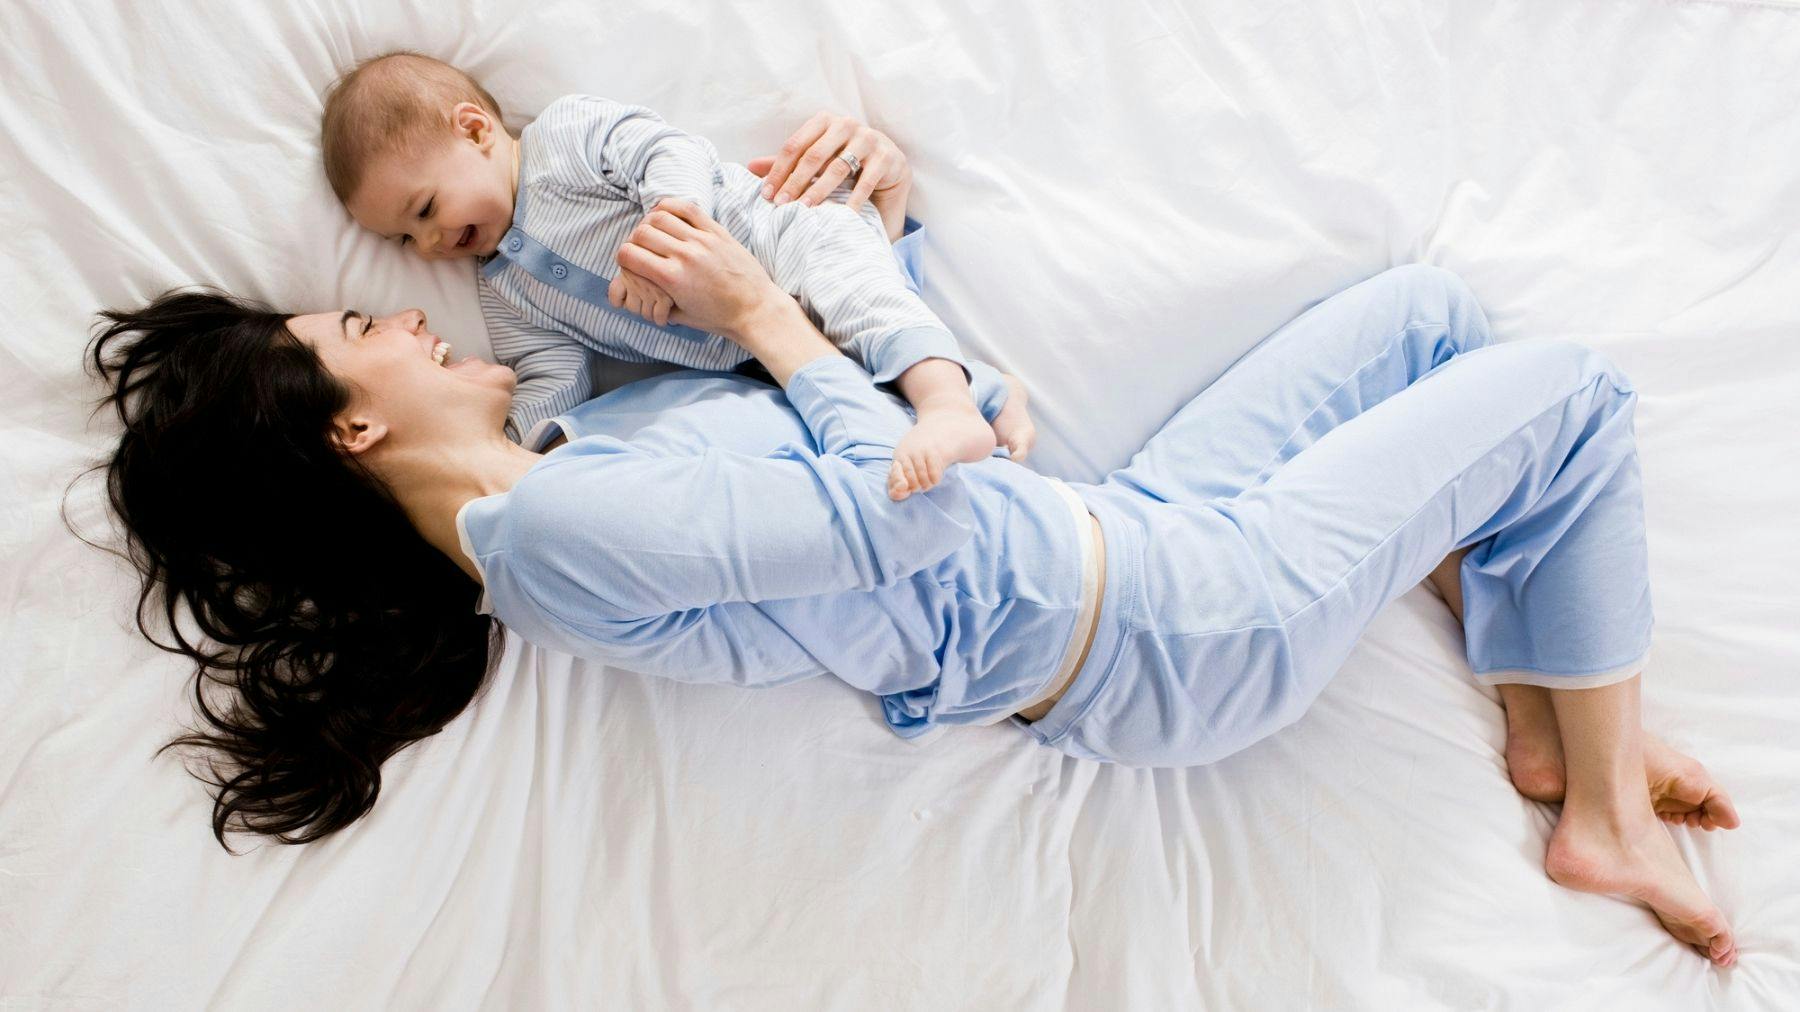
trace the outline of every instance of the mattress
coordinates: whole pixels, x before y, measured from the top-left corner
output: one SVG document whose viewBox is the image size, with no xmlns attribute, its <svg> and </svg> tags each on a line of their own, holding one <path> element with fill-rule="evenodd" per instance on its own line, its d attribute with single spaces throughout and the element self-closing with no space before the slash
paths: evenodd
<svg viewBox="0 0 1800 1012">
<path fill-rule="evenodd" d="M 0 329 L 0 1009 L 369 1008 L 1776 1009 L 1800 1002 L 1800 564 L 1800 242 L 1799 7 L 1775 3 L 1456 3 L 1428 0 L 753 3 L 84 2 L 0 6 L 5 323 Z M 912 156 L 929 299 L 974 354 L 1020 376 L 1035 396 L 1042 472 L 1085 481 L 1119 464 L 1175 409 L 1263 336 L 1311 304 L 1391 265 L 1422 260 L 1458 271 L 1486 305 L 1499 340 L 1578 339 L 1614 358 L 1636 383 L 1658 632 L 1644 686 L 1645 724 L 1703 760 L 1734 793 L 1745 824 L 1730 834 L 1675 830 L 1680 849 L 1739 932 L 1741 963 L 1719 972 L 1667 937 L 1643 907 L 1556 888 L 1540 869 L 1556 809 L 1522 799 L 1506 780 L 1499 700 L 1469 677 L 1451 616 L 1425 587 L 1392 603 L 1303 721 L 1216 766 L 1172 772 L 1112 768 L 1066 759 L 1008 726 L 962 729 L 911 744 L 884 730 L 875 702 L 828 678 L 761 692 L 659 681 L 508 641 L 491 685 L 449 729 L 390 761 L 371 816 L 321 844 L 223 853 L 209 836 L 207 794 L 161 746 L 191 718 L 186 667 L 134 634 L 132 572 L 71 534 L 109 537 L 96 481 L 71 483 L 114 437 L 79 362 L 94 312 L 200 281 L 296 310 L 421 308 L 462 351 L 484 342 L 469 265 L 423 264 L 359 232 L 336 205 L 317 162 L 321 89 L 353 60 L 400 45 L 452 59 L 485 81 L 516 130 L 557 95 L 587 91 L 647 104 L 740 161 L 768 152 L 821 107 L 866 117 Z M 227 472 L 194 496 L 233 495 Z"/>
</svg>

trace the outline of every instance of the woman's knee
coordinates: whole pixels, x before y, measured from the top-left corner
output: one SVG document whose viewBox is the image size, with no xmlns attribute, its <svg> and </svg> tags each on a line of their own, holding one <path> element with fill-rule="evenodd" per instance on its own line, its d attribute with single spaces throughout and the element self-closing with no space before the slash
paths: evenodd
<svg viewBox="0 0 1800 1012">
<path fill-rule="evenodd" d="M 1522 374 L 1521 379 L 1540 389 L 1578 391 L 1592 389 L 1598 402 L 1611 407 L 1629 409 L 1635 401 L 1635 391 L 1627 375 L 1604 354 L 1580 343 L 1559 339 L 1540 339 L 1507 343 L 1494 349 L 1499 367 L 1512 369 Z"/>
<path fill-rule="evenodd" d="M 1457 352 L 1469 351 L 1491 344 L 1491 331 L 1485 314 L 1470 287 L 1454 272 L 1434 265 L 1415 263 L 1393 267 L 1372 279 L 1394 291 L 1404 302 L 1408 314 L 1421 322 L 1442 323 Z"/>
</svg>

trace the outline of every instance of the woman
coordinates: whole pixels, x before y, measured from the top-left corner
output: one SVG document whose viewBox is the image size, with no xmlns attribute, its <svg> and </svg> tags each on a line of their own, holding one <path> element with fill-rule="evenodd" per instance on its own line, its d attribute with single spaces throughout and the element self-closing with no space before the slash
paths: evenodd
<svg viewBox="0 0 1800 1012">
<path fill-rule="evenodd" d="M 1481 309 L 1456 277 L 1425 266 L 1394 269 L 1323 302 L 1274 335 L 1170 420 L 1128 466 L 1096 485 L 1063 486 L 1001 458 L 956 468 L 932 491 L 895 504 L 884 485 L 905 412 L 827 341 L 739 244 L 694 207 L 665 204 L 619 253 L 620 266 L 670 291 L 684 323 L 728 336 L 754 355 L 786 395 L 737 377 L 681 372 L 616 391 L 556 420 L 568 442 L 540 455 L 501 434 L 514 376 L 475 358 L 440 367 L 422 313 L 274 315 L 215 295 L 177 294 L 115 320 L 93 349 L 126 430 L 111 471 L 113 499 L 145 570 L 145 595 L 188 604 L 220 651 L 177 645 L 238 690 L 236 710 L 202 707 L 213 733 L 187 738 L 224 756 L 214 831 L 233 823 L 298 842 L 336 830 L 369 809 L 386 756 L 439 728 L 465 706 L 486 672 L 490 613 L 534 643 L 668 677 L 769 684 L 828 673 L 879 696 L 894 731 L 1018 719 L 1038 741 L 1077 757 L 1163 767 L 1213 762 L 1299 718 L 1383 604 L 1430 575 L 1463 616 L 1474 670 L 1554 712 L 1566 769 L 1565 804 L 1545 861 L 1550 876 L 1573 889 L 1627 894 L 1649 905 L 1669 931 L 1721 966 L 1737 958 L 1729 925 L 1692 879 L 1655 813 L 1707 827 L 1736 825 L 1728 800 L 1685 758 L 1646 747 L 1638 715 L 1638 677 L 1651 623 L 1629 384 L 1599 355 L 1562 342 L 1491 346 Z M 189 500 L 182 491 L 222 472 L 250 493 L 230 503 Z"/>
</svg>

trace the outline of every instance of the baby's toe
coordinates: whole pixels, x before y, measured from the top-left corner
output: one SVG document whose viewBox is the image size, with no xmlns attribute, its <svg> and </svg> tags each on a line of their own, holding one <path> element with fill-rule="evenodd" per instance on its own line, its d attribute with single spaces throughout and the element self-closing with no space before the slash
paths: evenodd
<svg viewBox="0 0 1800 1012">
<path fill-rule="evenodd" d="M 891 465 L 887 485 L 889 497 L 895 501 L 900 501 L 906 498 L 910 493 L 910 485 L 902 461 L 896 458 Z"/>
<path fill-rule="evenodd" d="M 920 490 L 927 490 L 936 486 L 942 479 L 947 463 L 936 455 L 929 455 L 924 463 L 924 472 L 922 476 L 925 481 Z"/>
</svg>

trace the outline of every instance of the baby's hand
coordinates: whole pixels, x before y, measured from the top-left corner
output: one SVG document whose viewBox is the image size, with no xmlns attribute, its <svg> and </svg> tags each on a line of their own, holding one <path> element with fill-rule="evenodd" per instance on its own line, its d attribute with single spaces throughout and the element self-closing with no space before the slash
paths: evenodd
<svg viewBox="0 0 1800 1012">
<path fill-rule="evenodd" d="M 613 307 L 623 308 L 661 326 L 667 326 L 674 303 L 672 297 L 655 283 L 621 268 L 609 286 L 609 301 Z"/>
</svg>

